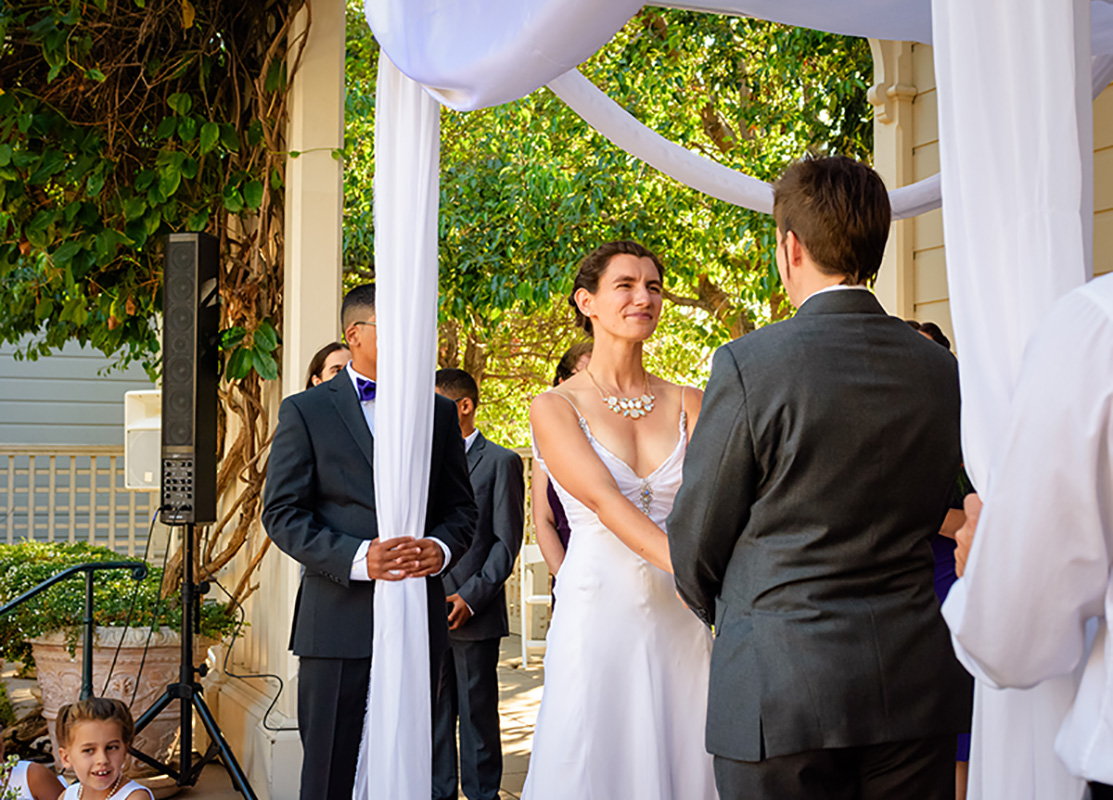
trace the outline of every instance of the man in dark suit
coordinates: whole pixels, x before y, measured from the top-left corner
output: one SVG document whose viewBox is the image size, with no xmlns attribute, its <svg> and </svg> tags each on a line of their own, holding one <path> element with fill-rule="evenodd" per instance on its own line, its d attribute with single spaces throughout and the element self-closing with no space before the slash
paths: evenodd
<svg viewBox="0 0 1113 800">
<path fill-rule="evenodd" d="M 479 515 L 473 544 L 444 576 L 449 613 L 450 646 L 443 659 L 434 728 L 433 800 L 457 799 L 456 723 L 459 716 L 460 763 L 459 782 L 468 800 L 497 800 L 502 776 L 497 669 L 500 639 L 509 633 L 504 584 L 510 575 L 522 543 L 524 516 L 523 464 L 518 454 L 487 440 L 474 424 L 479 398 L 477 382 L 466 372 L 459 369 L 440 369 L 436 376 L 437 393 L 455 402 Z"/>
<path fill-rule="evenodd" d="M 448 645 L 444 590 L 439 573 L 466 553 L 474 531 L 476 511 L 454 405 L 441 397 L 436 398 L 425 538 L 390 537 L 391 531 L 378 531 L 373 474 L 374 385 L 377 369 L 374 286 L 355 287 L 344 299 L 341 316 L 353 360 L 334 379 L 283 400 L 270 456 L 262 519 L 268 534 L 278 547 L 305 566 L 295 606 L 290 648 L 299 658 L 298 720 L 303 749 L 302 799 L 351 800 L 367 697 L 373 635 L 373 595 L 376 581 L 424 578 L 427 586 L 431 679 Z"/>
<path fill-rule="evenodd" d="M 879 176 L 862 164 L 838 158 L 801 161 L 788 169 L 775 188 L 776 262 L 797 315 L 723 346 L 717 353 L 668 529 L 677 587 L 692 610 L 715 629 L 706 738 L 722 799 L 907 798 L 941 800 L 954 798 L 955 736 L 970 719 L 969 683 L 955 658 L 933 589 L 932 534 L 940 530 L 959 465 L 959 390 L 955 358 L 888 314 L 865 287 L 881 264 L 890 222 L 889 199 Z"/>
</svg>

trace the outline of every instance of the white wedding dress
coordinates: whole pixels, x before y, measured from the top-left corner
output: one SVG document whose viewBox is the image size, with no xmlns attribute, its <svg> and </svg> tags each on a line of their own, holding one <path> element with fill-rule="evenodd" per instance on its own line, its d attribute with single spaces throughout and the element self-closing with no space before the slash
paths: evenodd
<svg viewBox="0 0 1113 800">
<path fill-rule="evenodd" d="M 633 553 L 586 508 L 553 480 L 571 527 L 570 543 L 557 580 L 557 606 L 547 636 L 544 689 L 534 735 L 532 755 L 522 798 L 529 800 L 716 800 L 712 759 L 704 747 L 711 638 L 709 630 L 678 600 L 672 576 Z M 685 414 L 681 413 L 678 444 L 666 460 L 644 479 L 595 439 L 582 416 L 580 426 L 625 496 L 663 528 L 678 489 L 687 441 Z"/>
</svg>

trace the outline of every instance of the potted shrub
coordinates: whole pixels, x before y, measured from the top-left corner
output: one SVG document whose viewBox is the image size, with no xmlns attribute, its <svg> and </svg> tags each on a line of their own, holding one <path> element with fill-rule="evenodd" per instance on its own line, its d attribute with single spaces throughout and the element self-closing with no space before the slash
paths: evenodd
<svg viewBox="0 0 1113 800">
<path fill-rule="evenodd" d="M 128 570 L 95 572 L 94 617 L 96 627 L 93 679 L 94 694 L 123 699 L 138 718 L 179 675 L 181 610 L 178 596 L 160 598 L 162 568 L 152 567 L 145 579 L 136 583 Z M 56 751 L 55 720 L 61 706 L 78 699 L 81 686 L 81 642 L 84 614 L 84 578 L 77 575 L 47 590 L 0 619 L 0 658 L 23 663 L 25 671 L 34 668 L 42 693 L 44 716 Z M 10 601 L 66 568 L 83 563 L 130 560 L 109 549 L 84 544 L 26 542 L 0 546 L 0 604 Z M 180 705 L 174 701 L 137 738 L 135 747 L 165 762 L 175 747 Z M 200 638 L 217 641 L 233 631 L 236 621 L 223 605 L 211 601 L 202 604 L 197 627 Z"/>
</svg>

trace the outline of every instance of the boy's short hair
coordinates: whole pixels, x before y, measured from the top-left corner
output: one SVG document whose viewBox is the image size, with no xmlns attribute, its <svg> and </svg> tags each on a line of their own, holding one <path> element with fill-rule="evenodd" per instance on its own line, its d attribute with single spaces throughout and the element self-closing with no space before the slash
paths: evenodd
<svg viewBox="0 0 1113 800">
<path fill-rule="evenodd" d="M 474 406 L 479 406 L 479 393 L 477 383 L 469 373 L 461 369 L 455 368 L 443 368 L 436 371 L 435 382 L 435 388 L 454 401 L 466 397 L 470 398 Z"/>
<path fill-rule="evenodd" d="M 891 208 L 887 191 L 879 175 L 866 165 L 845 157 L 804 159 L 789 166 L 774 185 L 774 216 L 778 230 L 784 235 L 792 231 L 824 274 L 845 276 L 845 282 L 852 285 L 865 284 L 874 278 L 881 264 L 891 221 Z"/>
<path fill-rule="evenodd" d="M 351 324 L 369 313 L 374 313 L 376 308 L 376 293 L 374 284 L 362 284 L 351 289 L 343 298 L 341 310 L 341 321 L 342 327 L 345 331 Z"/>
</svg>

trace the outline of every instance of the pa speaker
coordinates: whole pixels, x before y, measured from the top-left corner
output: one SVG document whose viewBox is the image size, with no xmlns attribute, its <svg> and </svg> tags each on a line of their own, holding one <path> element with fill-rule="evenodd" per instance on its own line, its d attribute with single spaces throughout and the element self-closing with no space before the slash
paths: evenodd
<svg viewBox="0 0 1113 800">
<path fill-rule="evenodd" d="M 165 524 L 208 523 L 216 521 L 217 407 L 219 320 L 219 251 L 217 239 L 205 233 L 170 234 L 165 247 L 163 341 L 161 506 Z"/>
</svg>

